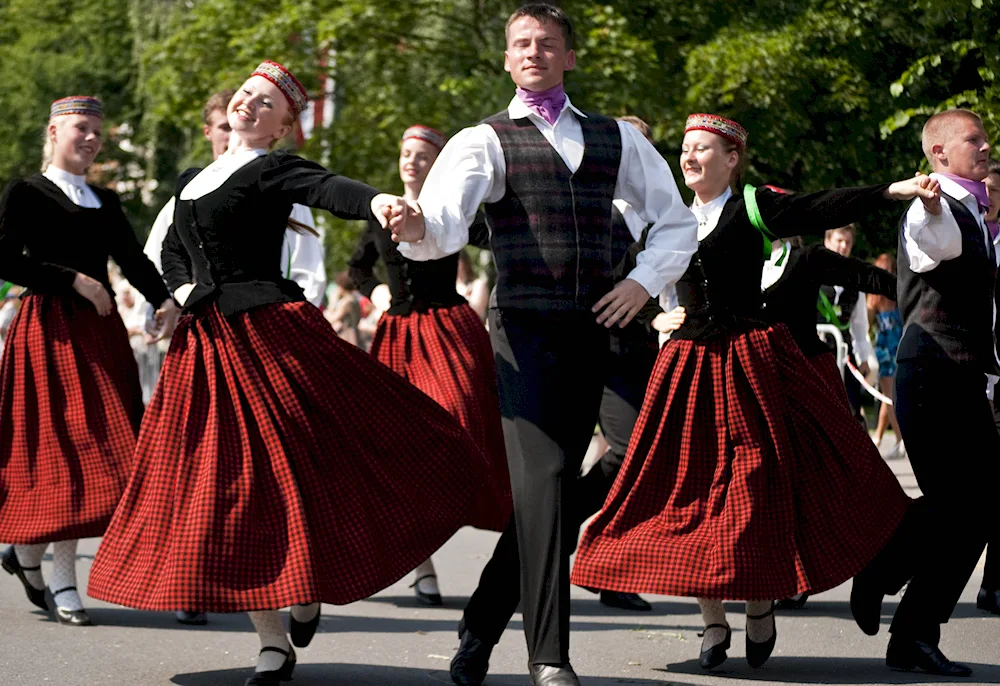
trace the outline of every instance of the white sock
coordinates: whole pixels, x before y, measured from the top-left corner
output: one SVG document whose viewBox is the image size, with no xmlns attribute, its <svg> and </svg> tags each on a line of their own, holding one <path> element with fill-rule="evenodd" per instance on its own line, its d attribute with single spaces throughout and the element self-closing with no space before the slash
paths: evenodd
<svg viewBox="0 0 1000 686">
<path fill-rule="evenodd" d="M 416 580 L 420 579 L 416 584 L 416 588 L 421 592 L 427 594 L 440 594 L 436 576 L 426 576 L 436 574 L 434 565 L 431 558 L 428 558 L 414 570 Z M 427 577 L 422 579 L 420 577 Z"/>
<path fill-rule="evenodd" d="M 773 615 L 757 620 L 750 619 L 750 615 L 759 616 L 768 612 L 772 606 L 772 601 L 768 600 L 764 601 L 746 601 L 746 613 L 748 616 L 746 622 L 746 629 L 748 638 L 755 643 L 762 643 L 768 641 L 773 635 L 775 626 Z"/>
<path fill-rule="evenodd" d="M 704 623 L 706 627 L 712 624 L 719 624 L 729 627 L 724 606 L 721 600 L 703 599 L 699 598 L 698 602 L 702 615 Z M 714 627 L 710 629 L 706 628 L 704 633 L 702 645 L 702 651 L 707 650 L 724 642 L 728 631 L 724 628 Z"/>
<path fill-rule="evenodd" d="M 320 611 L 320 603 L 318 602 L 301 605 L 293 605 L 290 609 L 291 616 L 298 622 L 307 622 L 313 619 Z"/>
<path fill-rule="evenodd" d="M 271 647 L 278 648 L 288 653 L 291 649 L 278 611 L 274 610 L 247 612 L 257 632 L 262 647 Z M 259 654 L 256 668 L 256 672 L 279 670 L 286 658 L 283 654 L 272 651 L 266 651 Z"/>
<path fill-rule="evenodd" d="M 53 571 L 49 585 L 57 607 L 76 611 L 83 610 L 82 601 L 76 589 L 56 594 L 60 589 L 76 586 L 76 564 L 77 540 L 53 542 Z"/>
<path fill-rule="evenodd" d="M 40 567 L 41 562 L 48 544 L 35 544 L 31 545 L 15 545 L 14 548 L 16 557 L 21 567 L 38 567 L 38 569 L 24 571 L 25 578 L 35 589 L 43 589 L 45 585 L 42 573 Z"/>
</svg>

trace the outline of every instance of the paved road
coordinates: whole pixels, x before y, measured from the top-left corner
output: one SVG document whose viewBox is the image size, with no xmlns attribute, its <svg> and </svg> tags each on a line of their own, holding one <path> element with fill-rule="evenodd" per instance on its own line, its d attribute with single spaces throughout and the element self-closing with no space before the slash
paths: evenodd
<svg viewBox="0 0 1000 686">
<path fill-rule="evenodd" d="M 687 599 L 649 597 L 655 608 L 651 614 L 624 613 L 603 607 L 588 592 L 573 588 L 573 662 L 587 686 L 678 684 L 900 684 L 939 683 L 923 676 L 888 672 L 882 662 L 888 634 L 868 638 L 853 625 L 848 607 L 849 585 L 813 598 L 804 610 L 778 617 L 779 641 L 774 655 L 766 667 L 755 672 L 744 663 L 741 605 L 730 605 L 735 641 L 725 668 L 709 677 L 697 665 L 699 618 L 696 603 Z M 130 686 L 134 685 L 239 686 L 251 671 L 258 644 L 246 615 L 211 615 L 208 627 L 183 628 L 169 614 L 132 611 L 87 599 L 95 627 L 73 629 L 59 625 L 27 603 L 18 584 L 5 574 L 0 577 L 0 685 Z M 460 532 L 435 556 L 447 607 L 429 610 L 416 606 L 406 579 L 368 600 L 342 607 L 324 606 L 320 630 L 311 647 L 301 651 L 293 685 L 448 685 L 447 664 L 458 644 L 454 627 L 498 536 L 467 529 Z M 943 646 L 948 655 L 975 667 L 975 677 L 960 683 L 1000 684 L 1000 618 L 981 614 L 973 605 L 981 568 L 967 589 L 953 621 L 945 628 Z M 494 654 L 488 686 L 527 684 L 521 617 L 517 614 Z M 87 540 L 80 547 L 83 585 L 98 540 Z M 891 462 L 905 487 L 916 489 L 907 463 L 903 460 Z M 898 598 L 887 598 L 884 610 L 890 613 Z"/>
</svg>

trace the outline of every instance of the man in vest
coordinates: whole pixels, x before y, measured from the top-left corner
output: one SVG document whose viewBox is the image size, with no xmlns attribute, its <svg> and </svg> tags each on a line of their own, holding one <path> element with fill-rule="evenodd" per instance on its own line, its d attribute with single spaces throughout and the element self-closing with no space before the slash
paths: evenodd
<svg viewBox="0 0 1000 686">
<path fill-rule="evenodd" d="M 866 570 L 856 577 L 851 596 L 851 609 L 861 629 L 872 636 L 879 630 L 882 595 L 897 592 L 909 578 L 909 585 L 894 615 L 886 661 L 889 667 L 946 676 L 970 676 L 972 669 L 949 660 L 938 647 L 942 624 L 948 621 L 982 554 L 994 518 L 992 508 L 1000 461 L 1000 440 L 985 393 L 988 374 L 1000 374 L 994 330 L 996 264 L 993 242 L 983 219 L 989 201 L 983 179 L 987 176 L 989 147 L 981 118 L 968 110 L 949 110 L 930 117 L 922 132 L 923 150 L 934 172 L 930 178 L 940 186 L 940 199 L 913 202 L 902 221 L 898 250 L 898 300 L 905 327 L 897 354 L 896 413 L 912 467 L 923 496 L 914 503 L 895 536 Z"/>
<path fill-rule="evenodd" d="M 403 254 L 412 259 L 434 259 L 460 250 L 468 240 L 468 229 L 481 203 L 485 204 L 497 274 L 497 307 L 490 310 L 490 327 L 499 384 L 501 411 L 514 500 L 514 517 L 498 544 L 498 551 L 515 543 L 520 561 L 522 606 L 532 682 L 537 685 L 570 686 L 580 684 L 569 662 L 569 556 L 579 532 L 573 513 L 577 476 L 595 426 L 602 397 L 610 327 L 626 325 L 649 300 L 681 276 L 696 248 L 696 221 L 684 205 L 666 162 L 632 124 L 582 112 L 571 104 L 563 89 L 563 73 L 575 66 L 572 25 L 560 8 L 534 3 L 520 8 L 510 17 L 506 29 L 505 67 L 518 89 L 507 109 L 454 136 L 439 156 L 411 213 L 390 217 L 390 226 Z M 624 199 L 651 228 L 635 268 L 615 286 L 611 237 L 612 200 Z M 492 641 L 480 627 L 462 625 L 463 651 Z M 452 676 L 459 684 L 479 684 L 486 673 L 483 669 Z M 492 645 L 477 651 L 485 663 Z"/>
</svg>

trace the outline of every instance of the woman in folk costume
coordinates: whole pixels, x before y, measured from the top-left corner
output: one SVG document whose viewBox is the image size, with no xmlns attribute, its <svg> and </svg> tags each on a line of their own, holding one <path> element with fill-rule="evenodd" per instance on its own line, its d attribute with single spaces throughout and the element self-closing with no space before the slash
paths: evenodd
<svg viewBox="0 0 1000 686">
<path fill-rule="evenodd" d="M 11 181 L 0 199 L 0 278 L 28 288 L 12 324 L 0 367 L 0 539 L 14 544 L 2 554 L 2 567 L 20 580 L 30 601 L 44 610 L 48 607 L 40 564 L 48 544 L 53 545 L 53 570 L 49 585 L 58 622 L 75 626 L 91 624 L 76 588 L 76 551 L 78 538 L 102 536 L 126 487 L 143 408 L 138 371 L 123 323 L 115 308 L 108 272 L 109 256 L 150 302 L 160 304 L 156 314 L 163 335 L 170 335 L 178 313 L 154 266 L 146 259 L 114 192 L 86 184 L 85 173 L 102 147 L 103 113 L 100 100 L 86 95 L 59 99 L 51 105 L 42 173 Z"/>
<path fill-rule="evenodd" d="M 346 604 L 372 595 L 415 568 L 462 526 L 489 476 L 488 465 L 469 435 L 447 412 L 392 371 L 337 337 L 319 310 L 305 300 L 301 288 L 281 276 L 278 257 L 293 202 L 324 209 L 346 219 L 369 219 L 374 210 L 402 201 L 285 152 L 268 152 L 269 147 L 289 133 L 308 96 L 297 80 L 280 64 L 264 61 L 236 93 L 226 110 L 234 135 L 228 152 L 189 180 L 178 192 L 174 222 L 162 248 L 165 279 L 185 312 L 177 328 L 139 438 L 133 476 L 96 557 L 88 592 L 98 599 L 152 611 L 188 606 L 208 612 L 249 612 L 262 644 L 256 672 L 246 684 L 276 684 L 291 677 L 296 659 L 276 609 L 291 606 L 291 643 L 308 646 L 319 622 L 320 602 Z"/>
<path fill-rule="evenodd" d="M 680 161 L 686 184 L 696 193 L 693 211 L 699 219 L 699 249 L 677 286 L 679 304 L 686 309 L 686 320 L 660 352 L 623 467 L 603 509 L 585 532 L 573 573 L 575 585 L 699 598 L 706 627 L 699 663 L 709 669 L 724 662 L 732 637 L 721 600 L 747 600 L 746 657 L 757 668 L 769 658 L 776 641 L 772 599 L 827 590 L 854 576 L 876 554 L 897 527 L 909 502 L 892 474 L 840 398 L 829 393 L 784 324 L 770 325 L 761 314 L 761 283 L 763 257 L 771 253 L 770 238 L 842 226 L 891 200 L 935 196 L 934 185 L 925 177 L 871 187 L 793 194 L 749 187 L 735 196 L 730 189 L 746 159 L 746 133 L 737 123 L 711 115 L 692 115 L 687 123 Z"/>
<path fill-rule="evenodd" d="M 372 356 L 393 369 L 455 416 L 469 432 L 491 462 L 493 477 L 489 490 L 479 494 L 480 507 L 471 516 L 467 524 L 502 532 L 512 512 L 509 478 L 501 425 L 492 347 L 482 321 L 456 289 L 459 253 L 433 261 L 415 262 L 403 257 L 389 235 L 373 217 L 349 261 L 350 274 L 362 292 L 386 313 L 379 320 L 371 351 Z M 401 140 L 399 171 L 406 199 L 415 202 L 433 163 L 446 140 L 437 130 L 418 125 L 406 129 Z M 414 589 L 419 602 L 433 606 L 443 605 L 433 563 L 430 557 L 415 569 Z M 387 285 L 380 282 L 373 269 L 380 258 L 387 269 Z"/>
</svg>

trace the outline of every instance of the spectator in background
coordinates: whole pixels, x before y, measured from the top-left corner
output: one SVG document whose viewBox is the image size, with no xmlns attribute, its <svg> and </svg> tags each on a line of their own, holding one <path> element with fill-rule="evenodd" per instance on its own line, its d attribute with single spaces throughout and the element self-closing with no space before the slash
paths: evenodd
<svg viewBox="0 0 1000 686">
<path fill-rule="evenodd" d="M 874 350 L 879 365 L 879 390 L 889 398 L 893 398 L 894 379 L 896 368 L 895 357 L 903 329 L 903 324 L 896 301 L 882 295 L 869 294 L 867 298 L 869 318 L 877 328 Z M 905 450 L 893 405 L 886 403 L 881 403 L 874 439 L 876 445 L 880 445 L 887 425 L 891 425 L 897 440 L 896 446 L 888 457 L 892 458 L 905 456 Z M 896 260 L 891 254 L 883 253 L 874 262 L 875 266 L 896 275 Z"/>
<path fill-rule="evenodd" d="M 357 287 L 346 271 L 342 271 L 335 276 L 333 292 L 324 314 L 340 338 L 357 347 L 361 347 L 359 327 L 361 316 L 360 304 L 357 297 Z"/>
<path fill-rule="evenodd" d="M 485 274 L 477 274 L 472 261 L 466 249 L 464 249 L 458 253 L 458 265 L 456 285 L 457 291 L 468 301 L 470 306 L 484 323 L 485 321 L 488 307 L 489 295 L 489 289 Z"/>
</svg>

